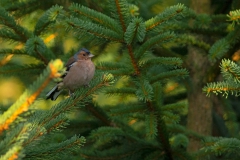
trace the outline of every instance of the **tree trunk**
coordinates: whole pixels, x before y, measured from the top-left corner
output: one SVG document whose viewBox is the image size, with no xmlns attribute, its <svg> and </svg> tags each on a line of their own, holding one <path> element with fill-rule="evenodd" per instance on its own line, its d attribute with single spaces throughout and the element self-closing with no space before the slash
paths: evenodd
<svg viewBox="0 0 240 160">
<path fill-rule="evenodd" d="M 199 48 L 191 46 L 189 46 L 188 50 L 187 65 L 190 72 L 190 82 L 188 87 L 188 100 L 189 106 L 188 117 L 187 128 L 204 135 L 211 135 L 212 131 L 212 102 L 210 98 L 205 95 L 202 91 L 203 86 L 206 85 L 207 80 L 206 75 L 207 77 L 207 70 L 211 67 L 207 57 L 207 53 Z M 191 8 L 197 13 L 211 13 L 211 0 L 191 0 Z M 193 152 L 199 150 L 201 146 L 201 142 L 192 138 L 191 137 L 188 148 L 188 151 Z M 205 37 L 197 37 L 203 40 Z"/>
<path fill-rule="evenodd" d="M 203 135 L 211 135 L 212 129 L 212 102 L 211 98 L 205 96 L 207 95 L 202 92 L 202 89 L 205 84 L 206 86 L 206 72 L 209 68 L 210 66 L 206 53 L 201 53 L 199 52 L 204 52 L 199 49 L 194 47 L 189 47 L 189 53 L 187 61 L 188 63 L 190 73 L 191 81 L 187 87 L 188 89 L 188 101 L 189 105 L 188 116 L 188 120 L 187 125 L 188 129 L 192 130 L 199 133 Z M 200 149 L 200 144 L 199 140 L 191 139 L 188 148 L 189 151 L 196 151 Z"/>
</svg>

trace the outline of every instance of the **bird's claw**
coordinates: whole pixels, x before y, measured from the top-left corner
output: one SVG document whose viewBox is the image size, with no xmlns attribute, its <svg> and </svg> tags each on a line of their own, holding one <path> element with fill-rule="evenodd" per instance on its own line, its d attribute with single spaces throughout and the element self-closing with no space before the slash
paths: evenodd
<svg viewBox="0 0 240 160">
<path fill-rule="evenodd" d="M 85 84 L 84 87 L 87 88 L 91 86 L 89 84 Z"/>
</svg>

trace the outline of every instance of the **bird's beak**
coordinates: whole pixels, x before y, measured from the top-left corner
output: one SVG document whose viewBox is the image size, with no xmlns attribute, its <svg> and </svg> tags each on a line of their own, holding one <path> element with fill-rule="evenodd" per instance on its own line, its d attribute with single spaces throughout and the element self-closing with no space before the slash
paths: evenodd
<svg viewBox="0 0 240 160">
<path fill-rule="evenodd" d="M 88 57 L 92 58 L 90 57 L 94 57 L 94 55 L 90 53 L 88 56 Z"/>
</svg>

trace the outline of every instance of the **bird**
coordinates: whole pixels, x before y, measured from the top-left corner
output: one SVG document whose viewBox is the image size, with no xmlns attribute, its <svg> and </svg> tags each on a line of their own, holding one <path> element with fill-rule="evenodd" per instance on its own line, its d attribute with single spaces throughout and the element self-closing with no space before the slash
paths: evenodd
<svg viewBox="0 0 240 160">
<path fill-rule="evenodd" d="M 91 81 L 94 76 L 95 70 L 95 66 L 91 59 L 94 55 L 87 49 L 86 48 L 82 48 L 70 58 L 67 62 L 65 66 L 66 70 L 62 76 L 61 75 L 62 80 L 46 94 L 46 99 L 56 100 L 60 94 L 64 89 L 68 89 L 69 91 L 69 95 L 71 96 L 77 88 L 81 87 L 82 86 L 88 86 L 90 81 Z"/>
</svg>

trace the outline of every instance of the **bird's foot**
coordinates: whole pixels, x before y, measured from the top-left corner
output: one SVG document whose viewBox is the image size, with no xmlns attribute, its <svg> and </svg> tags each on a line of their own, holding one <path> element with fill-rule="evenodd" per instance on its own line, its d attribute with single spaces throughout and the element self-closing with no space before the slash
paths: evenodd
<svg viewBox="0 0 240 160">
<path fill-rule="evenodd" d="M 69 90 L 69 95 L 70 97 L 74 96 L 74 92 L 73 92 Z"/>
<path fill-rule="evenodd" d="M 85 84 L 84 87 L 87 88 L 91 86 L 89 84 Z"/>
</svg>

